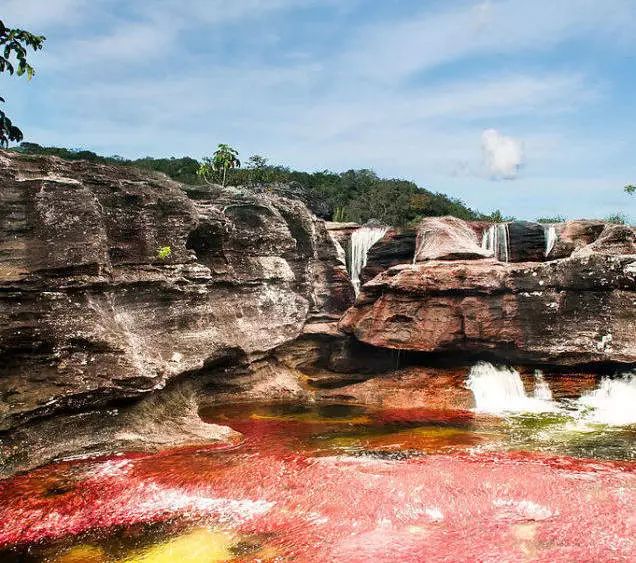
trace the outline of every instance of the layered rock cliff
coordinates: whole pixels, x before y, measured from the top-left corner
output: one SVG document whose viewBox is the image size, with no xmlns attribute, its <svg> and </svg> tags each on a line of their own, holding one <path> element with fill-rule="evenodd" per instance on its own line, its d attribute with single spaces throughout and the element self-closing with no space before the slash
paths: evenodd
<svg viewBox="0 0 636 563">
<path fill-rule="evenodd" d="M 302 202 L 267 192 L 259 193 L 217 186 L 185 188 L 161 175 L 151 175 L 134 169 L 19 155 L 4 151 L 0 153 L 0 431 L 30 418 L 64 409 L 101 404 L 136 397 L 159 388 L 182 374 L 211 370 L 223 362 L 248 363 L 298 337 L 306 323 L 335 321 L 353 301 L 353 290 L 324 222 L 316 218 Z"/>
<path fill-rule="evenodd" d="M 468 224 L 455 219 L 425 219 L 418 233 L 418 263 L 394 266 L 364 285 L 356 304 L 343 317 L 339 327 L 363 342 L 377 347 L 420 352 L 489 353 L 503 360 L 564 365 L 612 362 L 631 364 L 636 362 L 636 232 L 630 226 L 604 225 L 600 228 L 593 222 L 573 222 L 559 227 L 561 232 L 571 233 L 595 231 L 597 235 L 582 241 L 582 236 L 563 237 L 558 247 L 560 253 L 570 249 L 566 258 L 551 260 L 545 256 L 543 236 L 534 236 L 527 246 L 541 262 L 506 263 L 484 257 Z M 543 233 L 541 226 L 511 224 L 507 232 Z M 510 247 L 510 255 L 529 254 L 516 234 Z M 453 260 L 464 252 L 469 253 L 472 260 Z"/>
</svg>

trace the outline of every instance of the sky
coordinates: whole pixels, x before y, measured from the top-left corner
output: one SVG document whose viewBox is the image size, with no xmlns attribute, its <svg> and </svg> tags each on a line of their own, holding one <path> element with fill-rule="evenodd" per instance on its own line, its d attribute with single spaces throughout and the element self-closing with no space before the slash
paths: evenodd
<svg viewBox="0 0 636 563">
<path fill-rule="evenodd" d="M 236 146 L 242 157 L 260 153 L 272 162 L 307 170 L 370 168 L 384 176 L 410 179 L 427 188 L 461 198 L 473 208 L 531 219 L 550 216 L 603 217 L 619 211 L 636 220 L 636 197 L 623 193 L 623 185 L 636 182 L 636 0 L 621 0 L 109 0 L 1 0 L 0 17 L 7 26 L 23 28 L 47 36 L 46 47 L 31 58 L 37 72 L 32 81 L 1 75 L 0 94 L 7 99 L 4 109 L 23 130 L 27 141 L 131 157 L 188 155 L 198 158 L 211 153 L 220 141 Z"/>
</svg>

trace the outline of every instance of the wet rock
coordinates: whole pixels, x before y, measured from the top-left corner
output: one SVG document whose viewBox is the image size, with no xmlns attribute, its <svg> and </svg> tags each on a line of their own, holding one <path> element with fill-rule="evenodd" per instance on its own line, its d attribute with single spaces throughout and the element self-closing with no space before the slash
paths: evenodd
<svg viewBox="0 0 636 563">
<path fill-rule="evenodd" d="M 413 366 L 375 376 L 361 382 L 357 382 L 318 392 L 319 399 L 326 400 L 350 401 L 356 404 L 363 404 L 386 409 L 407 409 L 422 408 L 434 410 L 469 410 L 475 406 L 473 395 L 465 386 L 467 369 L 448 369 Z"/>
<path fill-rule="evenodd" d="M 523 221 L 514 221 L 508 224 L 509 250 L 509 262 L 540 262 L 545 260 L 546 241 L 544 227 L 538 223 Z"/>
<path fill-rule="evenodd" d="M 382 239 L 374 244 L 369 251 L 367 255 L 367 262 L 360 275 L 361 283 L 365 283 L 392 266 L 412 263 L 415 255 L 416 241 L 417 232 L 413 229 L 400 229 L 390 228 Z"/>
<path fill-rule="evenodd" d="M 136 404 L 60 416 L 48 419 L 32 421 L 15 429 L 0 442 L 0 479 L 20 471 L 25 471 L 52 461 L 77 457 L 107 455 L 116 452 L 154 452 L 168 447 L 205 445 L 209 447 L 227 447 L 235 445 L 242 440 L 241 434 L 226 426 L 204 422 L 198 415 L 199 403 L 199 390 L 191 383 L 170 387 L 161 393 L 147 396 Z"/>
<path fill-rule="evenodd" d="M 445 217 L 432 217 L 423 219 L 418 225 L 415 258 L 415 262 L 424 262 L 430 260 L 446 260 L 479 259 L 492 257 L 492 252 L 482 249 L 475 232 L 468 223 L 454 217 L 449 216 Z"/>
</svg>

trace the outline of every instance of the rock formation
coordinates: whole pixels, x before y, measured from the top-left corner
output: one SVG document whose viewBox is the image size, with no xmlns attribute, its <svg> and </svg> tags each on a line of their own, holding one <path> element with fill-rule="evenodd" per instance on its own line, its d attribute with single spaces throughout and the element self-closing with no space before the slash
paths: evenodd
<svg viewBox="0 0 636 563">
<path fill-rule="evenodd" d="M 213 186 L 186 189 L 162 176 L 127 168 L 20 155 L 4 151 L 0 153 L 0 431 L 35 416 L 140 396 L 183 374 L 210 371 L 223 362 L 244 363 L 262 357 L 275 348 L 298 337 L 307 321 L 335 321 L 352 302 L 353 289 L 323 221 L 316 218 L 302 202 L 273 194 L 256 194 L 243 190 Z M 169 256 L 161 257 L 159 248 L 168 248 Z"/>
<path fill-rule="evenodd" d="M 636 256 L 614 256 L 594 254 L 586 257 L 575 257 L 553 262 L 520 264 L 479 261 L 430 262 L 426 264 L 395 266 L 365 285 L 355 305 L 343 317 L 340 327 L 365 343 L 380 347 L 425 352 L 489 352 L 507 360 L 562 364 L 578 364 L 594 362 L 636 363 L 636 274 L 633 267 Z"/>
<path fill-rule="evenodd" d="M 446 260 L 479 259 L 492 257 L 493 253 L 482 248 L 475 232 L 466 222 L 453 216 L 424 218 L 418 225 L 415 258 L 415 262 L 424 262 L 430 260 Z"/>
<path fill-rule="evenodd" d="M 467 389 L 439 390 L 464 379 L 467 356 L 489 354 L 501 360 L 562 366 L 607 363 L 636 365 L 636 237 L 632 227 L 577 221 L 554 226 L 558 240 L 546 258 L 543 226 L 518 223 L 504 227 L 510 239 L 509 263 L 499 262 L 481 247 L 481 236 L 490 226 L 447 217 L 426 219 L 416 229 L 390 229 L 370 248 L 359 280 L 364 284 L 357 300 L 345 266 L 344 249 L 359 225 L 327 223 L 315 216 L 296 192 L 283 186 L 254 190 L 215 186 L 184 187 L 163 176 L 129 168 L 0 151 L 0 463 L 6 473 L 79 452 L 101 453 L 113 448 L 154 449 L 171 443 L 232 442 L 240 438 L 226 428 L 203 425 L 197 414 L 198 401 L 313 399 L 357 401 L 401 407 L 413 397 L 425 408 L 452 404 L 470 408 Z M 455 365 L 441 365 L 438 361 L 446 352 Z"/>
</svg>

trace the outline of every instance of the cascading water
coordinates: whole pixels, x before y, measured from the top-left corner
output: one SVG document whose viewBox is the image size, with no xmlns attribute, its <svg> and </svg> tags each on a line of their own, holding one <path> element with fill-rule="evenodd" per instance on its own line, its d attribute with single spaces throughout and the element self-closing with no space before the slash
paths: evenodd
<svg viewBox="0 0 636 563">
<path fill-rule="evenodd" d="M 542 372 L 539 370 L 535 370 L 534 377 L 535 381 L 535 385 L 533 393 L 534 398 L 539 400 L 546 401 L 553 401 L 553 395 L 548 383 L 545 379 Z"/>
<path fill-rule="evenodd" d="M 353 233 L 350 240 L 350 251 L 349 272 L 356 296 L 359 294 L 361 282 L 360 281 L 360 274 L 367 262 L 368 252 L 372 246 L 382 238 L 386 233 L 389 227 L 381 226 L 362 226 Z"/>
<path fill-rule="evenodd" d="M 477 412 L 498 414 L 557 412 L 571 418 L 567 426 L 568 431 L 585 430 L 591 424 L 614 426 L 625 426 L 636 424 L 636 374 L 626 374 L 619 378 L 604 378 L 596 389 L 581 396 L 579 400 L 559 403 L 553 400 L 553 394 L 541 371 L 536 369 L 534 376 L 534 390 L 532 396 L 528 396 L 520 376 L 516 370 L 506 367 L 496 367 L 489 363 L 481 362 L 472 367 L 465 385 L 474 395 Z"/>
<path fill-rule="evenodd" d="M 508 263 L 510 254 L 509 247 L 509 240 L 508 223 L 499 223 L 491 225 L 483 234 L 482 241 L 482 249 L 493 252 L 496 259 Z"/>
<path fill-rule="evenodd" d="M 636 374 L 626 374 L 620 378 L 614 379 L 604 378 L 597 389 L 586 394 L 578 399 L 577 405 L 581 412 L 582 421 L 598 424 L 617 426 L 636 424 Z"/>
<path fill-rule="evenodd" d="M 477 412 L 497 414 L 520 412 L 550 412 L 555 410 L 556 406 L 552 401 L 552 395 L 549 388 L 542 375 L 535 374 L 535 395 L 529 398 L 526 393 L 520 375 L 516 370 L 505 367 L 496 367 L 489 363 L 479 362 L 471 370 L 465 386 L 473 392 Z"/>
<path fill-rule="evenodd" d="M 558 235 L 556 229 L 554 225 L 543 225 L 546 246 L 545 247 L 545 256 L 547 257 L 553 249 L 558 239 Z"/>
</svg>

